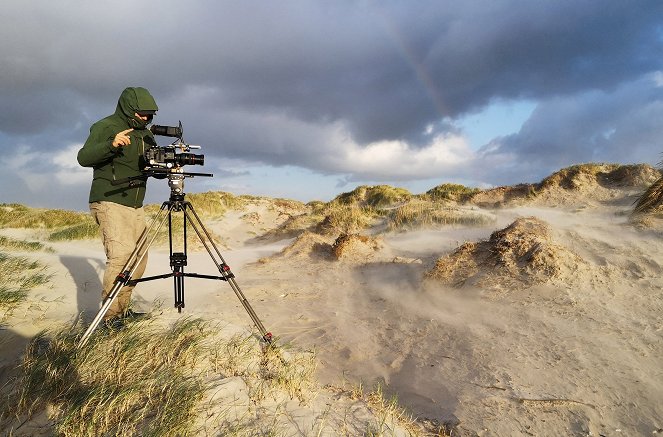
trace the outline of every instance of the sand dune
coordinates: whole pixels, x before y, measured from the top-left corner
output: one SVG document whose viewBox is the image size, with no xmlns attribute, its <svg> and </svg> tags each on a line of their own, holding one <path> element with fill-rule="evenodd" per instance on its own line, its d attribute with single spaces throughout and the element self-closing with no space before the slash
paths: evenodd
<svg viewBox="0 0 663 437">
<path fill-rule="evenodd" d="M 377 233 L 380 223 L 362 232 L 319 233 L 304 220 L 305 208 L 289 214 L 259 203 L 208 222 L 211 229 L 225 240 L 224 254 L 255 311 L 280 342 L 316 352 L 319 363 L 316 378 L 330 392 L 351 382 L 369 386 L 379 383 L 419 420 L 422 435 L 443 428 L 452 435 L 482 436 L 541 435 L 655 435 L 663 432 L 663 318 L 662 234 L 659 229 L 634 226 L 628 217 L 635 197 L 659 175 L 649 167 L 605 167 L 569 170 L 552 176 L 536 186 L 504 187 L 477 193 L 464 204 L 495 219 L 485 226 L 435 225 L 424 229 Z M 28 309 L 11 323 L 12 349 L 46 326 L 74 321 L 81 312 L 95 312 L 104 256 L 97 241 L 50 243 L 55 252 L 34 254 L 56 272 L 52 288 L 35 291 L 30 301 L 40 302 L 42 320 L 28 320 Z M 249 318 L 226 284 L 193 279 L 187 285 L 185 315 L 194 315 L 251 330 Z M 182 317 L 169 307 L 173 298 L 170 281 L 142 283 L 135 292 L 138 307 L 148 310 L 163 301 L 162 317 Z M 152 251 L 147 275 L 168 271 L 168 253 L 158 248 Z M 189 271 L 213 271 L 213 265 L 204 251 L 190 254 Z M 283 223 L 292 223 L 294 216 L 301 222 L 284 233 L 275 232 Z M 31 231 L 3 229 L 1 233 L 28 238 Z M 308 435 L 292 428 L 283 435 Z M 7 365 L 13 354 L 3 354 Z M 310 408 L 323 408 L 313 400 Z"/>
</svg>

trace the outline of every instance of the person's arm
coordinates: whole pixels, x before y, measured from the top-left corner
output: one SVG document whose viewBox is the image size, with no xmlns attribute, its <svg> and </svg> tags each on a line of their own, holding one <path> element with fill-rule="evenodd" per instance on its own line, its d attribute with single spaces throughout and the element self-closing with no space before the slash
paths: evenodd
<svg viewBox="0 0 663 437">
<path fill-rule="evenodd" d="M 114 135 L 101 132 L 97 134 L 93 126 L 90 134 L 84 145 L 78 152 L 77 159 L 80 165 L 84 167 L 91 167 L 113 158 L 121 148 L 130 144 L 130 139 L 128 135 L 133 129 L 124 130 Z"/>
</svg>

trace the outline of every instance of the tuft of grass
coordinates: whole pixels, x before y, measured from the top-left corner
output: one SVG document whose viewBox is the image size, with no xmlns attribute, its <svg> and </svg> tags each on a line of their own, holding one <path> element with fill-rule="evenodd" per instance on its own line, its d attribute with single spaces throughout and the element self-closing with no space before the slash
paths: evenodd
<svg viewBox="0 0 663 437">
<path fill-rule="evenodd" d="M 584 178 L 588 178 L 595 181 L 599 176 L 608 174 L 618 169 L 621 165 L 617 164 L 595 163 L 586 163 L 584 164 L 579 164 L 564 168 L 543 179 L 538 185 L 537 189 L 540 190 L 548 188 L 560 187 L 566 189 L 574 190 L 580 188 L 584 182 Z"/>
<path fill-rule="evenodd" d="M 0 226 L 7 228 L 42 228 L 51 229 L 76 225 L 90 216 L 86 213 L 56 209 L 44 209 L 32 208 L 18 204 L 0 204 Z"/>
<path fill-rule="evenodd" d="M 261 402 L 269 393 L 281 391 L 286 393 L 291 398 L 297 398 L 303 402 L 307 400 L 307 394 L 314 385 L 314 375 L 317 365 L 315 353 L 311 352 L 292 353 L 288 351 L 290 345 L 283 345 L 278 348 L 269 346 L 258 352 L 255 347 L 255 340 L 251 337 L 236 335 L 227 340 L 219 343 L 210 353 L 211 361 L 211 368 L 227 376 L 239 376 L 245 379 L 251 391 L 250 396 L 255 403 Z"/>
<path fill-rule="evenodd" d="M 348 205 L 336 204 L 332 202 L 326 208 L 323 213 L 324 217 L 319 223 L 316 230 L 324 234 L 343 233 L 349 234 L 358 232 L 369 227 L 380 214 L 377 210 L 371 207 L 361 207 L 354 205 Z"/>
<path fill-rule="evenodd" d="M 390 211 L 388 215 L 388 229 L 392 231 L 406 229 L 414 229 L 442 225 L 484 226 L 494 222 L 494 218 L 478 212 L 451 207 L 444 207 L 433 202 L 422 200 L 413 200 L 404 205 Z"/>
<path fill-rule="evenodd" d="M 437 186 L 429 190 L 425 194 L 425 196 L 434 201 L 454 201 L 463 202 L 470 199 L 472 195 L 482 191 L 476 188 L 470 188 L 460 184 L 446 183 Z"/>
<path fill-rule="evenodd" d="M 151 323 L 137 322 L 129 324 L 120 332 L 98 331 L 83 349 L 76 348 L 81 329 L 77 328 L 56 332 L 49 339 L 44 332 L 31 341 L 22 365 L 15 411 L 11 411 L 9 416 L 28 416 L 46 409 L 50 410 L 57 435 L 86 436 L 110 435 L 119 436 L 143 435 L 148 436 L 178 436 L 195 435 L 192 428 L 196 415 L 196 407 L 204 393 L 203 378 L 191 370 L 199 358 L 204 340 L 209 334 L 200 320 L 185 319 L 164 330 Z"/>
<path fill-rule="evenodd" d="M 243 196 L 235 196 L 227 192 L 215 191 L 187 194 L 186 200 L 190 202 L 200 217 L 213 218 L 218 218 L 223 216 L 228 210 L 241 209 L 247 204 L 248 200 Z M 159 211 L 161 204 L 151 204 L 145 206 L 145 210 L 148 215 L 154 215 Z"/>
<path fill-rule="evenodd" d="M 24 257 L 13 256 L 0 252 L 0 321 L 2 321 L 11 315 L 14 310 L 26 300 L 29 290 L 49 282 L 50 276 L 43 265 L 36 261 L 32 261 Z"/>
<path fill-rule="evenodd" d="M 220 328 L 200 319 L 183 319 L 166 328 L 154 318 L 127 323 L 120 331 L 97 330 L 85 346 L 78 350 L 77 343 L 84 328 L 77 326 L 39 335 L 30 342 L 16 378 L 0 410 L 1 428 L 10 434 L 33 415 L 47 412 L 55 435 L 80 436 L 112 435 L 117 436 L 193 436 L 203 434 L 211 424 L 218 435 L 255 435 L 255 415 L 236 418 L 223 400 L 214 400 L 220 377 L 240 376 L 251 393 L 244 408 L 250 409 L 268 396 L 279 399 L 283 394 L 304 401 L 313 382 L 315 357 L 313 353 L 293 354 L 270 346 L 261 348 L 254 335 L 236 335 L 229 339 L 219 338 Z M 277 409 L 274 420 L 281 416 Z"/>
<path fill-rule="evenodd" d="M 334 199 L 331 203 L 342 205 L 351 205 L 363 207 L 383 208 L 392 206 L 395 204 L 406 201 L 412 198 L 412 194 L 407 190 L 402 188 L 394 187 L 388 185 L 366 186 L 358 186 L 355 190 L 350 192 L 341 194 Z"/>
<path fill-rule="evenodd" d="M 634 216 L 651 213 L 658 210 L 663 203 L 663 177 L 657 180 L 638 197 L 634 203 L 634 207 L 632 215 Z"/>
<path fill-rule="evenodd" d="M 284 348 L 289 347 L 286 345 L 278 349 L 271 347 L 266 348 L 261 360 L 261 381 L 268 383 L 271 390 L 281 390 L 288 394 L 291 398 L 297 398 L 302 402 L 307 401 L 307 395 L 311 390 L 314 384 L 314 375 L 317 365 L 314 352 L 307 353 L 287 354 L 287 359 L 283 358 Z"/>
<path fill-rule="evenodd" d="M 366 393 L 364 387 L 360 384 L 354 387 L 350 392 L 353 399 L 363 400 L 375 415 L 375 420 L 369 423 L 363 435 L 368 436 L 374 436 L 395 435 L 392 425 L 397 424 L 407 430 L 410 436 L 417 436 L 422 435 L 422 430 L 415 420 L 405 409 L 400 406 L 396 395 L 387 397 L 382 384 L 378 383 L 374 389 Z M 440 436 L 448 435 L 439 433 Z"/>
<path fill-rule="evenodd" d="M 79 223 L 51 233 L 48 237 L 48 241 L 67 241 L 99 238 L 99 225 L 89 216 Z"/>
<path fill-rule="evenodd" d="M 27 251 L 42 251 L 40 250 L 53 251 L 42 243 L 18 240 L 8 237 L 0 236 L 0 250 L 4 249 L 4 250 Z"/>
</svg>

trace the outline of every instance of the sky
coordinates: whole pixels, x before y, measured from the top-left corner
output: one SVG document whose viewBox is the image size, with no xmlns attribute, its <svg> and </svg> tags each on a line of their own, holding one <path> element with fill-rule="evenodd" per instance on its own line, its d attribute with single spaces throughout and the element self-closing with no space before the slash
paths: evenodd
<svg viewBox="0 0 663 437">
<path fill-rule="evenodd" d="M 215 190 L 301 200 L 329 200 L 360 185 L 391 184 L 419 194 L 448 181 L 478 188 L 538 181 L 560 168 L 583 162 L 638 163 L 658 164 L 663 148 L 663 2 L 657 0 L 545 0 L 255 1 L 157 1 L 3 0 L 0 25 L 0 203 L 16 202 L 35 207 L 86 210 L 92 170 L 78 166 L 75 156 L 87 137 L 90 125 L 113 112 L 122 89 L 129 86 L 144 86 L 153 94 L 160 108 L 154 123 L 173 126 L 182 121 L 185 141 L 201 146 L 205 166 L 187 166 L 186 171 L 211 173 L 215 176 L 189 178 L 184 185 L 187 193 Z M 147 202 L 159 203 L 169 198 L 166 180 L 149 180 Z M 157 136 L 160 145 L 169 145 L 172 139 Z"/>
</svg>

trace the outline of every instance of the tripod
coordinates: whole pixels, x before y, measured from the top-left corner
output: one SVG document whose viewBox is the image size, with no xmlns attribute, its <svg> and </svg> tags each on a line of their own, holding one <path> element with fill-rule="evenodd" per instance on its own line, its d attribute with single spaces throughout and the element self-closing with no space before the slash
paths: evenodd
<svg viewBox="0 0 663 437">
<path fill-rule="evenodd" d="M 263 340 L 267 343 L 272 344 L 272 334 L 266 330 L 237 283 L 234 275 L 222 256 L 218 248 L 190 202 L 186 201 L 183 189 L 183 182 L 185 177 L 201 176 L 212 176 L 204 173 L 185 173 L 181 171 L 171 170 L 166 173 L 171 191 L 169 200 L 164 202 L 159 211 L 150 224 L 141 234 L 131 255 L 113 283 L 112 288 L 102 303 L 101 308 L 84 334 L 79 341 L 78 348 L 86 344 L 93 332 L 98 326 L 123 287 L 147 281 L 172 277 L 174 282 L 175 306 L 180 313 L 184 305 L 184 278 L 188 277 L 226 281 L 233 290 L 262 336 Z M 155 238 L 168 218 L 171 273 L 135 279 L 131 279 Z M 184 272 L 184 268 L 187 264 L 187 224 L 190 224 L 216 266 L 220 275 L 206 275 Z M 182 252 L 173 252 L 173 213 L 182 212 L 183 222 L 183 234 L 184 240 Z M 162 172 L 153 172 L 146 175 L 131 179 L 145 179 L 156 174 L 165 174 Z"/>
</svg>

